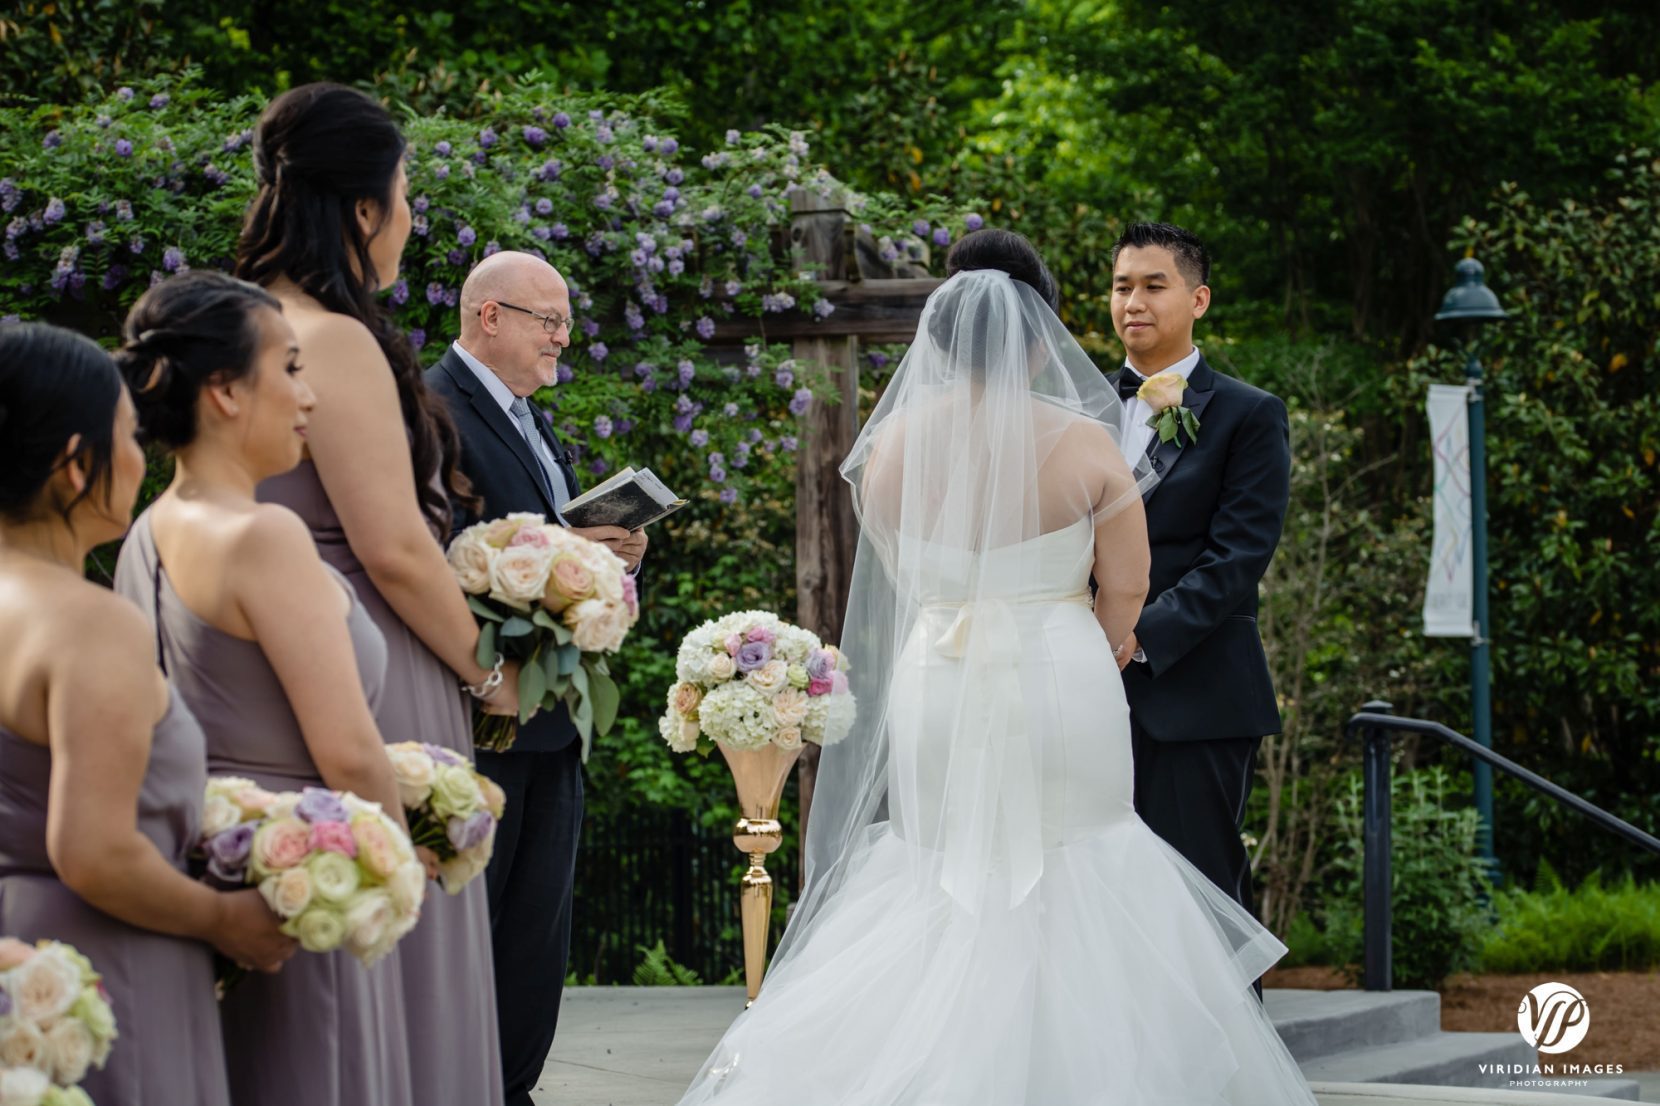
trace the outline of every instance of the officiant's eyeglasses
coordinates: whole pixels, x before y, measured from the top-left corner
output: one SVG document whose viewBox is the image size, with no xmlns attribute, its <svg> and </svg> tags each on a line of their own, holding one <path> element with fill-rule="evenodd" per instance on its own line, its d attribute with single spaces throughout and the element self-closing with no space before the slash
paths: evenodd
<svg viewBox="0 0 1660 1106">
<path fill-rule="evenodd" d="M 570 328 L 574 322 L 573 318 L 562 316 L 556 313 L 548 314 L 543 314 L 525 307 L 502 301 L 494 301 L 501 307 L 510 309 L 528 314 L 540 320 L 546 333 L 553 335 L 563 328 Z M 479 313 L 482 314 L 482 306 Z"/>
</svg>

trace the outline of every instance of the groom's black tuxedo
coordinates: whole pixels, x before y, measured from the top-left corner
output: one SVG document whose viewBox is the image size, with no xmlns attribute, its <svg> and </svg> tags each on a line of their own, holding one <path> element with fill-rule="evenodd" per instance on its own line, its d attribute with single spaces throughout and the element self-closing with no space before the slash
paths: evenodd
<svg viewBox="0 0 1660 1106">
<path fill-rule="evenodd" d="M 507 1106 L 532 1106 L 531 1091 L 540 1076 L 554 1036 L 569 952 L 575 867 L 583 808 L 583 784 L 576 731 L 565 707 L 539 714 L 520 727 L 514 747 L 506 753 L 477 752 L 478 767 L 503 787 L 508 801 L 486 877 L 491 916 L 498 1012 Z M 507 413 L 452 347 L 425 375 L 426 384 L 445 401 L 462 441 L 461 467 L 484 502 L 481 518 L 497 518 L 513 512 L 534 512 L 554 520 L 555 511 L 530 448 Z M 535 421 L 571 495 L 579 491 L 568 453 L 539 416 Z M 457 528 L 478 520 L 457 513 Z"/>
<path fill-rule="evenodd" d="M 1285 404 L 1265 391 L 1215 372 L 1200 356 L 1182 400 L 1201 421 L 1196 441 L 1153 443 L 1152 459 L 1160 480 L 1144 498 L 1152 561 L 1148 599 L 1134 632 L 1146 661 L 1130 663 L 1124 672 L 1135 754 L 1135 806 L 1144 820 L 1231 897 L 1250 907 L 1249 863 L 1239 836 L 1261 737 L 1279 732 L 1281 721 L 1257 625 L 1258 585 L 1278 543 L 1289 497 L 1290 450 Z"/>
</svg>

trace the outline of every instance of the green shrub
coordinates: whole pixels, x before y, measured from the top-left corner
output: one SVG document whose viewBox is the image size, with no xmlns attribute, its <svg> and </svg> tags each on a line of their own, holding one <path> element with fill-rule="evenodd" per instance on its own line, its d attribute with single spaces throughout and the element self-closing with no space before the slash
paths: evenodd
<svg viewBox="0 0 1660 1106">
<path fill-rule="evenodd" d="M 1470 966 L 1490 916 L 1484 902 L 1487 885 L 1476 849 L 1477 815 L 1441 768 L 1437 767 L 1392 775 L 1392 944 L 1395 987 L 1435 989 L 1448 975 Z M 1338 883 L 1326 913 L 1326 936 L 1332 950 L 1358 982 L 1363 949 L 1363 784 L 1356 772 L 1335 804 L 1342 851 L 1334 863 Z"/>
<path fill-rule="evenodd" d="M 1480 970 L 1505 973 L 1534 973 L 1543 971 L 1660 970 L 1660 883 L 1639 883 L 1630 875 L 1608 887 L 1599 873 L 1590 874 L 1576 889 L 1566 888 L 1550 865 L 1542 863 L 1533 890 L 1500 890 L 1493 899 L 1498 924 L 1484 939 L 1479 954 Z"/>
<path fill-rule="evenodd" d="M 668 954 L 663 940 L 659 939 L 654 947 L 637 946 L 637 951 L 642 954 L 643 960 L 635 969 L 631 979 L 636 986 L 702 986 L 702 980 L 696 972 L 676 962 Z"/>
</svg>

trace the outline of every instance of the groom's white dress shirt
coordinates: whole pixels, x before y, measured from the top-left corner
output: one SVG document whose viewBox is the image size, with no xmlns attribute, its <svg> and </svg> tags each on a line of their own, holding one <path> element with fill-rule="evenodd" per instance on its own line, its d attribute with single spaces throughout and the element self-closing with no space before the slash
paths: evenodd
<svg viewBox="0 0 1660 1106">
<path fill-rule="evenodd" d="M 1155 433 L 1154 429 L 1147 424 L 1153 413 L 1151 406 L 1137 396 L 1130 399 L 1125 405 L 1123 430 L 1126 457 L 1138 457 L 1147 452 L 1152 443 Z M 1201 352 L 1194 346 L 1189 354 L 1175 364 L 1145 376 L 1126 359 L 1124 371 L 1144 380 L 1158 372 L 1174 372 L 1186 381 L 1197 366 Z M 1146 663 L 1145 651 L 1138 648 L 1132 656 L 1132 662 Z"/>
<path fill-rule="evenodd" d="M 1153 412 L 1151 407 L 1139 397 L 1132 397 L 1126 404 L 1124 413 L 1125 453 L 1127 457 L 1138 457 L 1147 452 L 1155 433 L 1152 427 L 1146 425 Z M 1174 372 L 1186 381 L 1199 362 L 1200 351 L 1194 346 L 1187 356 L 1174 364 L 1150 374 L 1145 374 L 1126 360 L 1124 370 L 1144 380 L 1158 372 Z"/>
</svg>

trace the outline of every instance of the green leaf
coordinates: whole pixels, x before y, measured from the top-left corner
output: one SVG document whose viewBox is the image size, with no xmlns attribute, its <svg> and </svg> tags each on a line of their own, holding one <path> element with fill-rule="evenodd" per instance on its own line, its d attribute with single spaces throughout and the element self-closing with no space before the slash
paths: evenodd
<svg viewBox="0 0 1660 1106">
<path fill-rule="evenodd" d="M 1161 443 L 1168 442 L 1174 439 L 1177 433 L 1177 422 L 1175 417 L 1169 409 L 1159 416 L 1158 429 L 1158 436 Z"/>
<path fill-rule="evenodd" d="M 523 665 L 520 671 L 519 684 L 519 716 L 521 724 L 527 721 L 540 705 L 546 691 L 547 685 L 542 665 L 535 663 Z"/>
<path fill-rule="evenodd" d="M 495 663 L 498 651 L 496 647 L 497 627 L 494 622 L 487 622 L 481 628 L 476 649 L 475 660 L 481 668 L 491 669 Z"/>
<path fill-rule="evenodd" d="M 557 650 L 558 658 L 558 670 L 560 675 L 568 676 L 579 667 L 582 657 L 581 651 L 573 644 L 565 644 L 559 646 Z"/>
<path fill-rule="evenodd" d="M 561 650 L 556 648 L 549 648 L 543 650 L 539 658 L 539 663 L 543 670 L 546 684 L 550 690 L 560 677 Z"/>
<path fill-rule="evenodd" d="M 576 727 L 582 740 L 581 758 L 583 763 L 587 762 L 592 749 L 593 726 L 594 718 L 593 706 L 585 694 L 578 694 L 574 687 L 567 693 L 566 702 L 569 708 L 572 721 Z"/>
<path fill-rule="evenodd" d="M 560 624 L 546 609 L 539 606 L 533 611 L 532 621 L 538 626 L 551 630 L 558 628 Z"/>
<path fill-rule="evenodd" d="M 568 644 L 573 638 L 573 632 L 562 624 L 557 624 L 552 628 L 552 632 L 554 639 L 558 644 L 563 645 Z"/>
<path fill-rule="evenodd" d="M 579 665 L 570 675 L 573 688 L 586 699 L 589 694 L 589 675 L 587 669 Z"/>
<path fill-rule="evenodd" d="M 526 636 L 534 631 L 534 624 L 526 618 L 517 615 L 507 619 L 501 630 L 501 637 L 506 638 L 514 638 Z"/>
<path fill-rule="evenodd" d="M 493 608 L 478 596 L 468 595 L 467 602 L 470 610 L 477 615 L 490 621 L 498 623 L 504 621 L 505 616 Z"/>
<path fill-rule="evenodd" d="M 620 706 L 621 694 L 615 682 L 607 675 L 591 669 L 588 674 L 589 694 L 593 709 L 594 727 L 599 735 L 604 736 L 610 731 L 615 722 Z"/>
<path fill-rule="evenodd" d="M 1195 441 L 1200 424 L 1199 419 L 1193 411 L 1184 407 L 1181 411 L 1181 419 L 1190 438 Z"/>
</svg>

